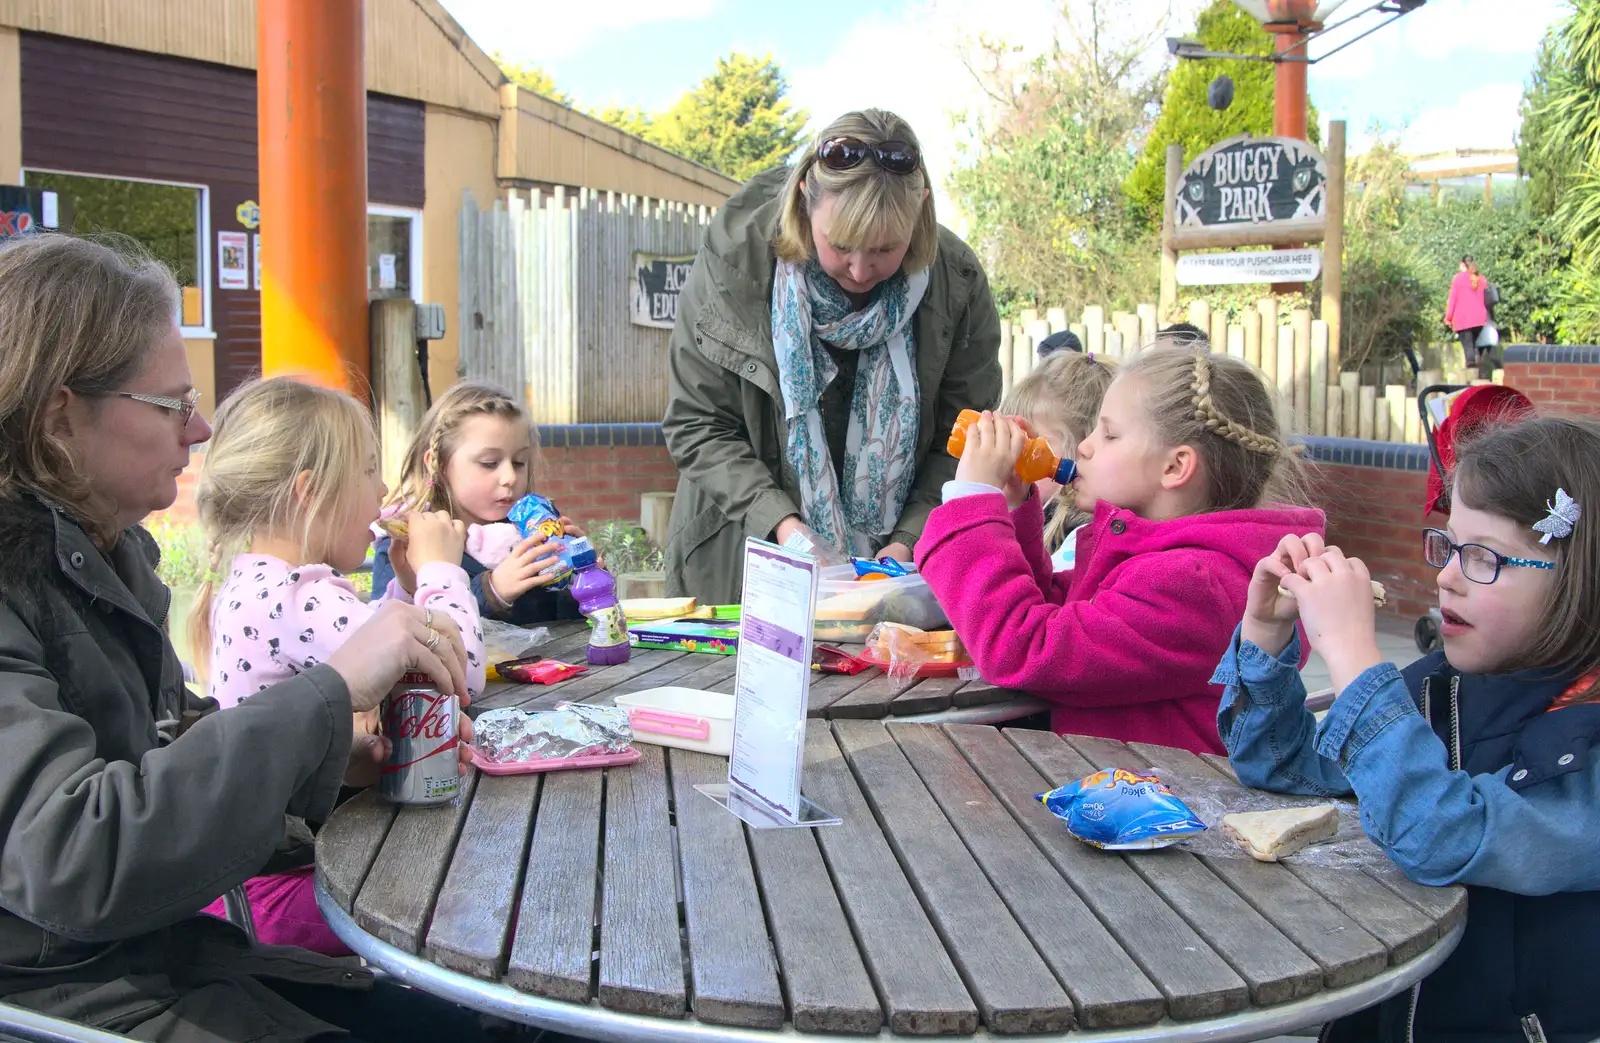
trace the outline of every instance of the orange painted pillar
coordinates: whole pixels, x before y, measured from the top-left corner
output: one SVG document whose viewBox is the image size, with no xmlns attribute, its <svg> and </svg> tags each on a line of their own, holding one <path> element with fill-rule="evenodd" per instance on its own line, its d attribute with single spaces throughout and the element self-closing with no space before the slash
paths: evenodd
<svg viewBox="0 0 1600 1043">
<path fill-rule="evenodd" d="M 1274 135 L 1309 141 L 1307 132 L 1308 112 L 1308 65 L 1304 60 L 1278 61 L 1275 67 L 1275 88 Z M 1267 28 L 1275 33 L 1276 53 L 1299 59 L 1307 57 L 1306 34 L 1295 23 L 1280 23 Z"/>
<path fill-rule="evenodd" d="M 369 375 L 367 268 L 367 176 L 364 56 L 364 0 L 258 0 L 258 121 L 262 254 L 262 363 L 264 375 L 296 374 L 365 396 Z"/>
</svg>

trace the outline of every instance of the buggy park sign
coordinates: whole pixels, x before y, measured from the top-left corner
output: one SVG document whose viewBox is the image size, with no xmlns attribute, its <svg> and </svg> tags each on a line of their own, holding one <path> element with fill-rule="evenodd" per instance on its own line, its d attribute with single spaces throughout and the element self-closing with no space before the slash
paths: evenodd
<svg viewBox="0 0 1600 1043">
<path fill-rule="evenodd" d="M 1292 138 L 1242 135 L 1212 146 L 1190 163 L 1179 180 L 1174 200 L 1174 223 L 1178 229 L 1221 228 L 1285 221 L 1320 221 L 1325 217 L 1327 170 L 1322 154 L 1307 142 Z"/>
</svg>

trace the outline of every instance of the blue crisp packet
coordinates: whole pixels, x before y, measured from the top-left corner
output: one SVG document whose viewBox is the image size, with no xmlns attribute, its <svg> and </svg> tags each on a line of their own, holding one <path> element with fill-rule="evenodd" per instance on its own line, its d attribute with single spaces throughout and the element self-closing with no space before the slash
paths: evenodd
<svg viewBox="0 0 1600 1043">
<path fill-rule="evenodd" d="M 508 513 L 507 520 L 514 524 L 524 538 L 534 535 L 542 525 L 548 526 L 552 523 L 558 523 L 560 515 L 548 498 L 531 493 L 524 496 L 515 503 Z M 563 535 L 558 524 L 555 532 L 551 534 L 557 537 Z"/>
<path fill-rule="evenodd" d="M 897 578 L 912 574 L 914 567 L 910 567 L 892 558 L 885 557 L 875 561 L 863 558 L 853 558 L 852 563 L 858 578 L 873 574 L 881 575 L 893 578 Z"/>
<path fill-rule="evenodd" d="M 544 574 L 552 580 L 551 588 L 558 590 L 566 589 L 572 574 L 572 549 L 560 519 L 560 513 L 548 498 L 530 493 L 518 500 L 508 512 L 507 520 L 515 525 L 523 539 L 538 536 L 544 542 L 561 546 L 561 566 L 548 571 Z"/>
<path fill-rule="evenodd" d="M 1036 796 L 1053 813 L 1063 819 L 1070 834 L 1088 844 L 1108 850 L 1154 850 L 1196 835 L 1208 827 L 1158 779 L 1123 770 L 1107 768 L 1075 782 Z"/>
</svg>

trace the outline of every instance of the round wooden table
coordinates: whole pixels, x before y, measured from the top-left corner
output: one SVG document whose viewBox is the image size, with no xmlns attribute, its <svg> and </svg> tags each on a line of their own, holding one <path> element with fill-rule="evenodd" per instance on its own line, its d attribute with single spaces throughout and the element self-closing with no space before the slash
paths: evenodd
<svg viewBox="0 0 1600 1043">
<path fill-rule="evenodd" d="M 1224 762 L 1174 750 L 984 726 L 812 720 L 807 733 L 805 793 L 844 822 L 820 829 L 751 830 L 693 786 L 726 779 L 725 759 L 650 746 L 630 767 L 469 778 L 457 806 L 396 809 L 369 792 L 340 807 L 317 837 L 318 900 L 334 931 L 355 951 L 405 982 L 486 1012 L 585 1037 L 622 1041 L 768 1041 L 805 1034 L 1168 1041 L 1257 1039 L 1326 1021 L 1393 996 L 1432 971 L 1458 943 L 1466 909 L 1463 889 L 1415 886 L 1386 861 L 1362 857 L 1345 866 L 1260 862 L 1210 849 L 1111 854 L 1073 840 L 1034 794 L 1107 765 L 1160 769 L 1175 787 L 1235 788 Z"/>
<path fill-rule="evenodd" d="M 964 681 L 957 678 L 920 680 L 909 685 L 895 683 L 880 670 L 873 669 L 852 675 L 814 673 L 808 695 L 808 717 L 830 719 L 873 719 L 896 718 L 925 723 L 1004 723 L 1048 710 L 1043 700 L 978 681 Z M 608 704 L 619 694 L 669 685 L 732 693 L 737 656 L 634 648 L 628 664 L 595 668 L 559 684 L 548 686 L 491 682 L 484 694 L 468 711 L 472 716 L 489 709 L 515 706 L 527 709 L 546 709 L 564 701 Z M 589 630 L 585 623 L 550 623 L 551 641 L 532 651 L 544 656 L 575 664 L 584 662 Z"/>
</svg>

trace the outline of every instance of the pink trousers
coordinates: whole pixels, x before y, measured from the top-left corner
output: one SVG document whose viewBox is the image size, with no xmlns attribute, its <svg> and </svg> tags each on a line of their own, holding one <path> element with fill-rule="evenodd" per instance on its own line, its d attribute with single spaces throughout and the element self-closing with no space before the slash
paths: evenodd
<svg viewBox="0 0 1600 1043">
<path fill-rule="evenodd" d="M 314 868 L 308 866 L 283 873 L 251 878 L 245 884 L 258 939 L 264 944 L 297 946 L 329 956 L 342 956 L 352 954 L 326 924 L 315 903 L 313 878 Z M 210 915 L 226 919 L 223 899 L 218 899 L 203 911 Z"/>
</svg>

